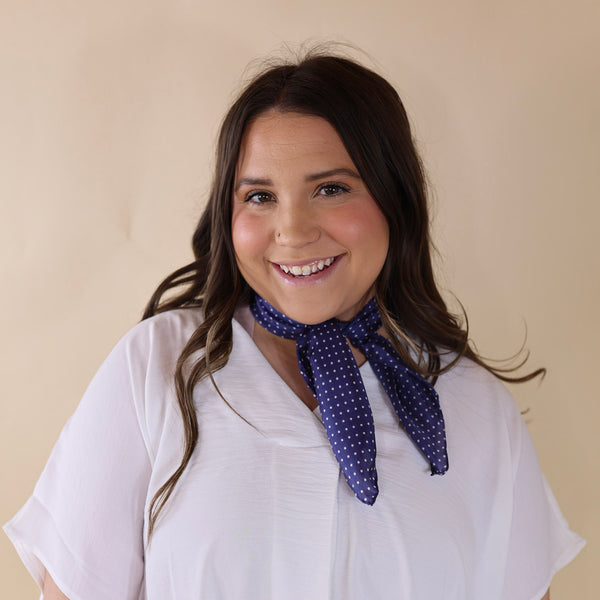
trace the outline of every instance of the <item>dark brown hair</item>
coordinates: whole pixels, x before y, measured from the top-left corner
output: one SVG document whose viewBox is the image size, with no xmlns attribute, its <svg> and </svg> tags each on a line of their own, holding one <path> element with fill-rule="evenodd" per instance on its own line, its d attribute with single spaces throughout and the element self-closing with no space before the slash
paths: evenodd
<svg viewBox="0 0 600 600">
<path fill-rule="evenodd" d="M 402 357 L 408 365 L 433 381 L 462 357 L 467 357 L 503 380 L 517 382 L 526 381 L 544 372 L 539 370 L 520 377 L 508 375 L 525 362 L 527 356 L 515 367 L 495 368 L 485 363 L 469 343 L 467 326 L 449 312 L 434 280 L 425 178 L 406 113 L 398 94 L 383 77 L 349 59 L 332 55 L 312 54 L 298 61 L 269 67 L 248 84 L 226 115 L 221 128 L 217 146 L 215 174 L 208 202 L 193 236 L 194 261 L 171 274 L 158 287 L 145 310 L 144 318 L 175 308 L 201 307 L 205 317 L 184 348 L 177 363 L 175 378 L 176 392 L 185 428 L 185 450 L 179 467 L 157 492 L 150 507 L 149 533 L 190 459 L 198 439 L 198 427 L 192 393 L 197 382 L 226 365 L 232 346 L 232 317 L 237 304 L 250 298 L 251 290 L 238 271 L 231 235 L 232 197 L 236 165 L 243 134 L 249 123 L 269 109 L 324 117 L 336 129 L 367 187 L 386 217 L 390 232 L 388 256 L 376 284 L 376 295 L 384 325 Z"/>
</svg>

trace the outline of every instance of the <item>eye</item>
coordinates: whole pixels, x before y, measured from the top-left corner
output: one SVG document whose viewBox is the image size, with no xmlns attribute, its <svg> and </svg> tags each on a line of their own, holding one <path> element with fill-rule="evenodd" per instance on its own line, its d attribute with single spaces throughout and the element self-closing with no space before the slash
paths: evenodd
<svg viewBox="0 0 600 600">
<path fill-rule="evenodd" d="M 252 191 L 247 194 L 245 198 L 245 202 L 256 204 L 263 204 L 269 202 L 273 200 L 273 196 L 269 193 L 264 191 Z"/>
<path fill-rule="evenodd" d="M 349 192 L 349 188 L 340 184 L 334 183 L 327 183 L 322 185 L 318 189 L 318 194 L 329 197 L 336 196 Z"/>
</svg>

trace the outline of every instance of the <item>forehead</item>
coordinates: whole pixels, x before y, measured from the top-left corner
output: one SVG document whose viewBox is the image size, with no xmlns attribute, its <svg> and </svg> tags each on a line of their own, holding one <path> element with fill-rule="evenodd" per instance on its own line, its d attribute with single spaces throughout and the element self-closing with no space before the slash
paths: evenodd
<svg viewBox="0 0 600 600">
<path fill-rule="evenodd" d="M 325 163 L 339 167 L 347 166 L 352 167 L 353 163 L 338 133 L 328 121 L 320 117 L 298 113 L 271 110 L 262 114 L 249 124 L 243 136 L 237 163 L 238 173 L 245 171 L 272 167 L 303 168 L 310 166 L 310 163 L 319 163 L 320 167 Z"/>
</svg>

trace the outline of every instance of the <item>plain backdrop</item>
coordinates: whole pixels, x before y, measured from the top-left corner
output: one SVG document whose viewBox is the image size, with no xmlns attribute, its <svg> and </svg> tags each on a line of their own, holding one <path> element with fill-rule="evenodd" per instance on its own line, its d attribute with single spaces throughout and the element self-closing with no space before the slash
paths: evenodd
<svg viewBox="0 0 600 600">
<path fill-rule="evenodd" d="M 404 99 L 429 174 L 440 283 L 462 301 L 468 312 L 473 338 L 483 355 L 500 358 L 517 352 L 526 335 L 531 367 L 544 366 L 549 370 L 544 382 L 511 387 L 529 424 L 545 473 L 572 528 L 589 540 L 586 549 L 553 582 L 553 600 L 597 598 L 597 570 L 600 563 L 598 394 L 596 388 L 600 295 L 599 223 L 600 219 L 600 2 L 584 0 L 560 1 L 525 0 L 383 1 L 326 0 L 234 2 L 75 0 L 3 0 L 0 4 L 0 105 L 1 299 L 0 523 L 10 518 L 29 496 L 53 445 L 96 369 L 119 337 L 141 317 L 141 310 L 160 278 L 190 260 L 189 240 L 210 183 L 215 137 L 221 117 L 248 74 L 246 66 L 253 59 L 305 41 L 332 40 L 350 42 L 366 52 L 357 56 L 392 81 Z M 36 589 L 4 534 L 0 536 L 0 572 L 4 598 L 37 598 Z"/>
</svg>

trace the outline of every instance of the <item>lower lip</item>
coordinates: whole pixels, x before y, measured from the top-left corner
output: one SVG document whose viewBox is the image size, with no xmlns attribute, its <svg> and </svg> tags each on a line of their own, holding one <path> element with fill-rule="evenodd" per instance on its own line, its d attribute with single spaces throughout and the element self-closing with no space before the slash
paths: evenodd
<svg viewBox="0 0 600 600">
<path fill-rule="evenodd" d="M 277 264 L 271 263 L 276 272 L 283 280 L 287 284 L 297 286 L 303 286 L 315 284 L 321 282 L 332 274 L 336 270 L 345 255 L 338 255 L 330 266 L 323 269 L 323 270 L 307 276 L 296 276 L 284 272 Z"/>
</svg>

